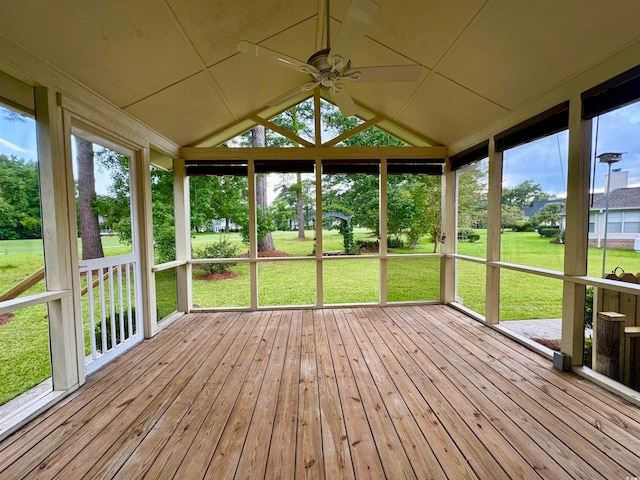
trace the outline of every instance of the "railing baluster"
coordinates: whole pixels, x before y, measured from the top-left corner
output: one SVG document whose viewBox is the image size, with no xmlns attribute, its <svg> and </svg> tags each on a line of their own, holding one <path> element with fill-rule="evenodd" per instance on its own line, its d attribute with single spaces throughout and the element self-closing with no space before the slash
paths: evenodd
<svg viewBox="0 0 640 480">
<path fill-rule="evenodd" d="M 127 263 L 126 276 L 127 303 L 128 307 L 128 324 L 129 338 L 133 337 L 133 314 L 132 310 L 131 287 L 131 276 L 130 272 L 133 267 L 132 263 Z"/>
<path fill-rule="evenodd" d="M 107 350 L 107 336 L 106 313 L 105 297 L 104 278 L 104 269 L 100 268 L 97 272 L 98 272 L 99 284 L 100 298 L 101 320 L 101 327 L 102 353 L 105 354 Z"/>
<path fill-rule="evenodd" d="M 89 316 L 89 322 L 90 330 L 89 335 L 91 352 L 91 356 L 94 361 L 97 357 L 96 336 L 95 314 L 93 302 L 94 300 L 92 282 L 93 284 L 93 271 L 89 269 L 86 272 L 87 288 L 87 308 Z"/>
<path fill-rule="evenodd" d="M 113 271 L 113 267 L 109 267 L 108 270 L 109 294 L 110 314 L 111 336 L 111 348 L 114 348 L 118 343 L 116 324 L 115 297 L 114 286 Z"/>
<path fill-rule="evenodd" d="M 122 290 L 123 286 L 122 279 L 122 271 L 121 269 L 122 265 L 117 266 L 118 289 L 119 311 L 119 316 L 120 338 L 121 342 L 125 341 L 124 317 L 123 298 L 123 294 Z"/>
</svg>

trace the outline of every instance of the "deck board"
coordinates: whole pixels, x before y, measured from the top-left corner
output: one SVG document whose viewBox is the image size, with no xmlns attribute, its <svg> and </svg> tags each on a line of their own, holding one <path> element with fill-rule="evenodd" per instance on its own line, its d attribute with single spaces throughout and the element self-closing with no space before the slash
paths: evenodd
<svg viewBox="0 0 640 480">
<path fill-rule="evenodd" d="M 0 443 L 0 479 L 47 478 L 67 480 L 71 478 L 216 478 L 315 478 L 626 478 L 640 474 L 640 409 L 581 378 L 554 370 L 548 361 L 498 333 L 443 305 L 189 314 L 91 376 L 84 387 Z"/>
</svg>

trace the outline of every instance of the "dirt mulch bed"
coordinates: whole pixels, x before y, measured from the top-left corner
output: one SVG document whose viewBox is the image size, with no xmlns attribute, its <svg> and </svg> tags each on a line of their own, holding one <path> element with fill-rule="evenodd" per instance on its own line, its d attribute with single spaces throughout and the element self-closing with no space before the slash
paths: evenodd
<svg viewBox="0 0 640 480">
<path fill-rule="evenodd" d="M 234 278 L 240 276 L 241 274 L 237 272 L 231 271 L 225 271 L 225 272 L 209 274 L 197 275 L 195 278 L 198 280 L 202 280 L 212 282 L 224 280 Z"/>
<path fill-rule="evenodd" d="M 533 337 L 530 339 L 552 350 L 557 351 L 561 351 L 561 348 L 560 341 Z"/>
<path fill-rule="evenodd" d="M 7 324 L 12 321 L 15 317 L 16 316 L 12 313 L 3 313 L 5 314 L 0 314 L 0 326 L 3 325 Z"/>
<path fill-rule="evenodd" d="M 262 251 L 258 252 L 258 257 L 260 258 L 273 257 L 290 257 L 291 255 L 285 252 L 276 250 L 272 250 L 268 251 Z M 240 258 L 248 258 L 250 254 L 246 253 L 241 255 L 240 254 Z"/>
</svg>

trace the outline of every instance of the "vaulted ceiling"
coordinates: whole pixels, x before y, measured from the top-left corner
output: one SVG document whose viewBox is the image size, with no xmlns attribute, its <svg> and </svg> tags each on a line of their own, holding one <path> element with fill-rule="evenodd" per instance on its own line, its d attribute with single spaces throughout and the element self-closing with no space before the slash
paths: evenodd
<svg viewBox="0 0 640 480">
<path fill-rule="evenodd" d="M 118 0 L 102 1 L 4 0 L 1 7 L 0 33 L 81 83 L 179 145 L 197 145 L 264 109 L 268 101 L 310 80 L 308 76 L 236 50 L 236 43 L 245 39 L 304 61 L 320 47 L 322 20 L 317 16 L 325 0 Z M 349 84 L 349 91 L 359 105 L 436 144 L 451 145 L 591 68 L 640 39 L 640 2 L 633 0 L 378 0 L 380 10 L 352 59 L 352 66 L 419 64 L 422 68 L 417 82 Z M 332 0 L 330 33 L 336 34 L 350 0 Z"/>
</svg>

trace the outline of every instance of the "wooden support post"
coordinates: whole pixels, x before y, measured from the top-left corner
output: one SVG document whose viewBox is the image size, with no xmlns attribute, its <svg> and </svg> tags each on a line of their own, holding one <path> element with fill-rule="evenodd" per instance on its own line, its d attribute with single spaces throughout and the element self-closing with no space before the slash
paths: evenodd
<svg viewBox="0 0 640 480">
<path fill-rule="evenodd" d="M 255 310 L 258 306 L 258 270 L 257 266 L 258 250 L 257 223 L 256 188 L 255 164 L 254 159 L 249 159 L 248 164 L 248 190 L 249 210 L 248 215 L 249 249 L 250 293 L 250 309 Z"/>
<path fill-rule="evenodd" d="M 564 265 L 564 273 L 569 276 L 586 275 L 587 270 L 590 162 L 591 156 L 591 120 L 582 120 L 581 99 L 578 95 L 570 100 L 567 188 Z M 571 357 L 571 364 L 575 366 L 583 365 L 585 286 L 567 280 L 563 285 L 563 296 L 561 348 L 562 353 Z"/>
<path fill-rule="evenodd" d="M 596 353 L 597 359 L 597 371 L 617 381 L 622 381 L 624 376 L 624 326 L 626 319 L 625 315 L 615 312 L 598 312 L 598 326 L 595 334 L 597 349 Z"/>
<path fill-rule="evenodd" d="M 324 305 L 323 292 L 323 241 L 322 237 L 323 231 L 322 212 L 323 208 L 322 201 L 322 163 L 320 159 L 315 159 L 315 180 L 316 202 L 315 232 L 316 264 L 316 307 L 320 308 Z M 319 94 L 315 95 L 316 116 L 319 116 L 320 108 Z M 318 120 L 315 128 L 318 128 L 319 122 Z"/>
<path fill-rule="evenodd" d="M 189 313 L 192 306 L 192 267 L 189 262 L 191 259 L 191 240 L 190 207 L 189 180 L 186 174 L 186 169 L 184 160 L 180 159 L 175 159 L 173 164 L 174 205 L 175 225 L 176 260 L 186 261 L 185 265 L 177 266 L 176 273 L 177 301 L 177 308 L 179 312 Z"/>
<path fill-rule="evenodd" d="M 141 298 L 135 300 L 143 306 L 143 329 L 145 338 L 149 338 L 156 334 L 157 326 L 155 277 L 152 269 L 154 262 L 153 229 L 151 196 L 150 151 L 147 147 L 134 153 L 130 161 L 130 168 L 132 192 L 133 210 L 132 224 L 137 227 L 137 232 L 134 232 L 134 248 L 139 252 L 140 266 L 139 270 L 140 276 Z"/>
<path fill-rule="evenodd" d="M 380 236 L 379 247 L 380 262 L 379 267 L 379 301 L 381 305 L 387 305 L 387 273 L 388 261 L 387 257 L 388 217 L 388 195 L 387 190 L 388 186 L 387 165 L 387 159 L 382 157 L 380 166 L 379 185 L 379 232 Z"/>
<path fill-rule="evenodd" d="M 75 218 L 74 184 L 72 174 L 70 144 L 64 140 L 70 140 L 70 126 L 58 104 L 55 93 L 44 87 L 36 87 L 35 93 L 40 189 L 41 202 L 42 228 L 45 257 L 45 275 L 47 290 L 70 290 L 76 294 L 49 304 L 49 328 L 53 390 L 63 391 L 84 383 L 85 376 L 84 363 L 83 324 L 80 312 L 80 284 L 76 274 L 78 267 L 77 236 Z"/>
<path fill-rule="evenodd" d="M 503 153 L 495 151 L 495 141 L 493 137 L 489 141 L 489 156 L 488 217 L 487 240 L 487 260 L 491 262 L 500 261 L 501 235 L 501 206 L 503 163 Z M 488 324 L 499 324 L 500 288 L 500 268 L 492 265 L 487 265 L 486 276 L 486 296 L 485 317 Z"/>
<path fill-rule="evenodd" d="M 445 165 L 445 172 L 442 181 L 441 207 L 442 217 L 442 231 L 445 236 L 441 251 L 445 256 L 441 257 L 440 278 L 440 295 L 443 303 L 448 304 L 455 301 L 456 280 L 455 275 L 456 272 L 455 265 L 456 260 L 446 255 L 455 253 L 457 242 L 457 179 L 456 172 L 451 170 L 451 164 L 447 161 Z"/>
</svg>

